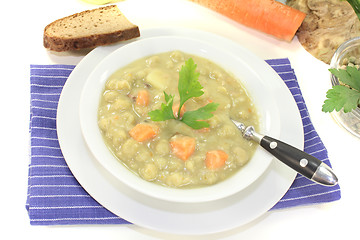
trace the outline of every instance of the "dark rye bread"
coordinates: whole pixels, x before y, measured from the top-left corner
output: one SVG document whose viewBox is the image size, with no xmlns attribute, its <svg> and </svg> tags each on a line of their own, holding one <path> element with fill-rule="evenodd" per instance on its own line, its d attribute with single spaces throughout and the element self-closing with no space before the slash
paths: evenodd
<svg viewBox="0 0 360 240">
<path fill-rule="evenodd" d="M 120 11 L 116 5 L 112 5 L 94 9 L 88 10 L 59 19 L 51 23 L 45 27 L 43 41 L 44 47 L 50 50 L 59 52 L 72 50 L 76 50 L 97 47 L 95 46 L 105 45 L 138 37 L 140 36 L 139 28 L 128 20 Z"/>
</svg>

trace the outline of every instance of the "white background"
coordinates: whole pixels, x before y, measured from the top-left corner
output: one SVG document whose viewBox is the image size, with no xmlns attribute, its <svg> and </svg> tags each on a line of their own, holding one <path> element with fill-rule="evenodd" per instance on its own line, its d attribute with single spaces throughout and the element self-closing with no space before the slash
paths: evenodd
<svg viewBox="0 0 360 240">
<path fill-rule="evenodd" d="M 334 169 L 340 180 L 342 199 L 335 202 L 317 205 L 297 207 L 284 210 L 271 211 L 247 226 L 218 234 L 202 236 L 187 236 L 186 239 L 321 239 L 341 239 L 350 236 L 354 238 L 359 237 L 359 223 L 356 219 L 360 213 L 359 200 L 359 182 L 360 157 L 359 152 L 360 140 L 347 132 L 332 119 L 331 115 L 321 112 L 321 107 L 325 98 L 326 91 L 331 87 L 329 77 L 328 66 L 314 58 L 301 47 L 296 38 L 290 43 L 279 40 L 236 23 L 216 13 L 185 0 L 126 0 L 117 4 L 128 19 L 139 26 L 140 30 L 155 27 L 186 27 L 209 31 L 236 41 L 263 59 L 289 57 L 296 74 L 313 123 L 328 150 L 330 160 Z M 25 207 L 27 191 L 27 180 L 29 157 L 29 138 L 28 134 L 29 118 L 29 64 L 77 64 L 84 55 L 53 54 L 44 49 L 42 43 L 43 29 L 49 23 L 59 18 L 88 9 L 98 7 L 75 0 L 63 0 L 59 1 L 43 0 L 21 0 L 19 1 L 4 1 L 0 16 L 1 32 L 0 42 L 2 47 L 1 58 L 0 102 L 1 106 L 0 129 L 1 142 L 0 199 L 0 239 L 7 239 L 100 239 L 185 239 L 185 236 L 176 236 L 145 229 L 132 225 L 92 226 L 31 226 Z"/>
</svg>

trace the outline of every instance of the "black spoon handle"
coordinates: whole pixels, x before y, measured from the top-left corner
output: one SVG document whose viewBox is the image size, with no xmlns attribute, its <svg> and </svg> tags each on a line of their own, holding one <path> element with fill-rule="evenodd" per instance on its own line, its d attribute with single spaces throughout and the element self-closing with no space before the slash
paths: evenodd
<svg viewBox="0 0 360 240">
<path fill-rule="evenodd" d="M 258 143 L 265 149 L 279 160 L 301 174 L 315 182 L 328 186 L 333 186 L 337 184 L 338 180 L 332 169 L 322 161 L 308 154 L 307 153 L 292 146 L 276 139 L 266 136 L 260 134 L 256 132 L 253 126 L 246 127 L 243 123 L 233 120 L 232 121 L 236 126 L 242 133 L 243 137 L 248 140 L 252 140 Z"/>
<path fill-rule="evenodd" d="M 336 185 L 338 180 L 331 168 L 324 163 L 320 160 L 310 155 L 303 151 L 283 142 L 268 136 L 263 136 L 260 141 L 260 145 L 270 153 L 285 164 L 292 168 L 301 174 L 310 179 L 325 185 Z"/>
</svg>

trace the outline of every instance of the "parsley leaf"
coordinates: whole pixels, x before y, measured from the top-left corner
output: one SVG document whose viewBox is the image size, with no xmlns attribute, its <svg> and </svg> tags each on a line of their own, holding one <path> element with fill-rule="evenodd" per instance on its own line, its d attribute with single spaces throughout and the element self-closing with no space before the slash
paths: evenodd
<svg viewBox="0 0 360 240">
<path fill-rule="evenodd" d="M 350 87 L 360 91 L 360 71 L 355 67 L 351 67 L 347 66 L 346 70 L 342 69 L 329 69 L 330 72 L 340 80 L 338 81 L 340 81 L 346 85 L 350 86 Z"/>
<path fill-rule="evenodd" d="M 198 97 L 204 94 L 204 93 L 201 89 L 203 88 L 198 80 L 200 73 L 199 73 L 195 71 L 197 66 L 194 62 L 192 58 L 189 58 L 181 68 L 179 75 L 178 89 L 180 97 L 180 103 L 178 116 L 180 116 L 180 110 L 183 104 L 189 99 L 193 97 Z"/>
<path fill-rule="evenodd" d="M 179 110 L 177 119 L 174 115 L 172 108 L 173 105 L 174 95 L 168 95 L 164 91 L 166 104 L 162 103 L 161 109 L 154 110 L 148 113 L 152 121 L 163 121 L 171 119 L 175 119 L 179 120 L 183 122 L 189 126 L 195 129 L 200 129 L 204 127 L 209 127 L 209 124 L 203 120 L 209 119 L 213 116 L 212 112 L 216 110 L 219 104 L 215 103 L 210 103 L 196 110 L 192 111 L 188 111 L 184 113 L 182 117 L 180 117 L 180 111 L 182 107 L 186 101 L 193 97 L 199 97 L 205 93 L 201 90 L 203 88 L 198 80 L 200 74 L 195 71 L 197 66 L 194 62 L 192 58 L 189 58 L 182 67 L 179 73 L 178 91 L 180 96 L 180 101 Z"/>
<path fill-rule="evenodd" d="M 339 112 L 342 108 L 345 113 L 350 112 L 355 109 L 360 105 L 360 73 L 355 67 L 351 67 L 347 66 L 346 70 L 342 69 L 336 70 L 338 69 L 329 69 L 330 72 L 339 79 L 339 81 L 346 85 L 336 85 L 331 88 L 333 89 L 328 90 L 326 95 L 327 99 L 324 102 L 322 109 L 323 112 L 331 112 L 335 110 Z"/>
<path fill-rule="evenodd" d="M 153 121 L 163 121 L 171 119 L 175 119 L 172 108 L 173 105 L 174 95 L 169 95 L 164 91 L 165 98 L 166 104 L 162 103 L 161 105 L 161 109 L 159 109 L 149 112 L 148 114 Z"/>
<path fill-rule="evenodd" d="M 211 102 L 213 103 L 209 103 L 203 107 L 200 108 L 194 111 L 189 111 L 185 112 L 181 120 L 182 121 L 189 126 L 195 129 L 200 129 L 204 127 L 209 127 L 209 123 L 200 120 L 205 120 L 210 118 L 214 115 L 210 112 L 212 112 L 216 110 L 219 104 L 215 103 Z"/>
</svg>

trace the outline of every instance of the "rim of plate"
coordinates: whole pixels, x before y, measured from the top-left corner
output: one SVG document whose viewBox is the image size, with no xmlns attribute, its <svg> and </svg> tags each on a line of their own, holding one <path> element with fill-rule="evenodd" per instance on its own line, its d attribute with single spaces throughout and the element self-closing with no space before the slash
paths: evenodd
<svg viewBox="0 0 360 240">
<path fill-rule="evenodd" d="M 90 73 L 89 69 L 94 67 L 100 59 L 104 58 L 118 48 L 132 41 L 112 45 L 99 47 L 95 49 L 82 59 L 71 74 L 65 85 L 59 100 L 57 130 L 60 145 L 66 162 L 77 180 L 96 201 L 115 214 L 139 226 L 163 232 L 175 234 L 192 234 L 199 235 L 215 233 L 241 227 L 246 230 L 252 221 L 265 213 L 286 193 L 296 176 L 295 172 L 277 161 L 273 161 L 271 165 L 263 176 L 258 180 L 259 184 L 247 188 L 255 190 L 243 197 L 243 193 L 230 196 L 229 199 L 233 199 L 233 203 L 226 208 L 220 207 L 228 204 L 228 198 L 220 200 L 219 204 L 214 205 L 200 204 L 204 214 L 197 212 L 188 215 L 187 218 L 193 221 L 183 221 L 179 217 L 179 213 L 172 210 L 175 209 L 182 210 L 184 205 L 191 206 L 195 204 L 169 203 L 167 208 L 161 208 L 152 201 L 148 202 L 146 198 L 138 196 L 129 197 L 129 193 L 118 186 L 126 186 L 108 174 L 106 170 L 101 167 L 93 157 L 87 147 L 82 136 L 78 113 L 79 95 L 83 87 L 85 79 Z M 276 95 L 276 102 L 282 109 L 286 108 L 287 112 L 280 112 L 281 128 L 281 138 L 299 148 L 303 148 L 303 129 L 300 114 L 291 94 L 282 80 L 262 59 L 250 54 L 250 60 L 269 69 L 264 76 L 270 76 L 269 81 L 273 83 L 271 90 L 281 94 Z M 140 39 L 157 36 L 167 36 L 171 35 L 184 36 L 194 36 L 225 47 L 237 53 L 241 54 L 245 51 L 238 43 L 219 35 L 201 30 L 181 27 L 173 28 L 161 28 L 151 28 L 143 30 Z M 209 218 L 218 220 L 213 224 L 200 224 Z M 244 209 L 244 213 L 235 216 L 233 212 L 242 212 Z M 265 198 L 267 192 L 272 194 Z M 254 201 L 260 201 L 255 206 Z M 149 217 L 155 214 L 157 218 Z M 75 147 L 73 141 L 78 143 Z M 135 190 L 130 192 L 135 194 Z M 83 169 L 85 164 L 87 168 Z M 206 214 L 211 211 L 210 215 Z"/>
</svg>

